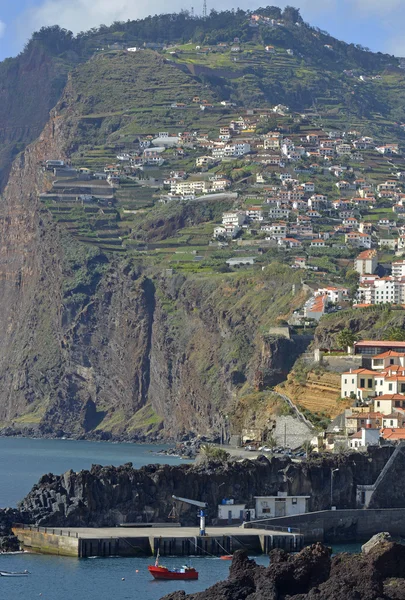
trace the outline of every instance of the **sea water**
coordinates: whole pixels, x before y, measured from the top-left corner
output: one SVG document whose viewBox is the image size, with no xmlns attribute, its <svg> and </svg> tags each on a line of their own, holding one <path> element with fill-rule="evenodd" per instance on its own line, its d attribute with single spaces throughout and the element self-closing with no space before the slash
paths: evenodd
<svg viewBox="0 0 405 600">
<path fill-rule="evenodd" d="M 212 557 L 192 558 L 191 563 L 199 572 L 199 579 L 195 581 L 155 581 L 149 573 L 146 567 L 153 562 L 153 558 L 123 558 L 117 557 L 80 559 L 76 558 L 17 553 L 0 555 L 0 571 L 30 571 L 29 577 L 13 578 L 0 577 L 0 600 L 157 600 L 169 593 L 183 589 L 190 594 L 200 591 L 228 577 L 230 562 Z M 185 461 L 175 457 L 155 454 L 161 449 L 166 449 L 163 445 L 114 444 L 81 441 L 10 438 L 0 438 L 0 507 L 13 506 L 26 495 L 42 474 L 52 472 L 58 475 L 71 468 L 76 471 L 90 468 L 92 464 L 117 465 L 132 462 L 135 468 L 151 463 L 161 463 L 178 464 Z M 188 560 L 183 557 L 163 557 L 160 562 L 170 568 L 181 566 Z M 358 551 L 358 545 L 337 546 L 335 551 Z M 258 556 L 254 558 L 259 564 L 268 565 L 268 556 Z"/>
<path fill-rule="evenodd" d="M 54 440 L 44 439 L 10 438 L 0 438 L 0 509 L 9 506 L 15 507 L 20 500 L 27 494 L 42 475 L 48 473 L 61 474 L 70 469 L 77 471 L 90 468 L 92 464 L 109 465 L 119 466 L 130 461 L 136 469 L 151 463 L 167 463 L 173 465 L 187 462 L 178 457 L 155 454 L 161 449 L 168 449 L 165 445 L 152 445 L 81 441 L 60 439 Z"/>
</svg>

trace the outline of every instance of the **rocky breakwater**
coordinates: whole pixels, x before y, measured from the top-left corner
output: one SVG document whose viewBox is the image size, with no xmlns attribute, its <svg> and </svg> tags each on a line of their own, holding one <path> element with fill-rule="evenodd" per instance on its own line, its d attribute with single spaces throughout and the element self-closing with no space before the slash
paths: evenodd
<svg viewBox="0 0 405 600">
<path fill-rule="evenodd" d="M 297 464 L 286 458 L 269 460 L 262 456 L 255 460 L 234 461 L 221 463 L 209 462 L 193 465 L 149 465 L 138 470 L 134 469 L 131 463 L 118 467 L 103 467 L 95 465 L 89 470 L 78 472 L 69 471 L 62 475 L 45 474 L 20 504 L 20 510 L 30 513 L 33 524 L 56 526 L 109 526 L 126 522 L 167 522 L 173 507 L 172 494 L 208 502 L 208 524 L 215 522 L 218 506 L 223 498 L 234 498 L 236 503 L 245 503 L 249 507 L 254 507 L 254 497 L 260 495 L 276 495 L 280 490 L 290 495 L 310 495 L 310 510 L 322 510 L 330 507 L 330 478 L 331 468 L 339 468 L 339 476 L 334 478 L 334 501 L 342 508 L 356 508 L 356 483 L 370 484 L 374 482 L 389 456 L 391 449 L 381 448 L 362 454 L 357 453 L 340 457 L 329 457 Z M 185 525 L 196 525 L 195 508 L 188 506 L 177 506 L 179 520 Z"/>
<path fill-rule="evenodd" d="M 13 523 L 20 523 L 29 522 L 29 515 L 23 513 L 15 509 L 9 508 L 4 509 L 0 509 L 0 552 L 14 552 L 20 549 L 19 541 L 16 536 L 12 533 L 12 527 Z"/>
<path fill-rule="evenodd" d="M 189 595 L 182 591 L 167 595 L 161 600 L 329 600 L 405 600 L 405 546 L 389 542 L 376 545 L 367 555 L 358 555 L 340 554 L 331 559 L 331 550 L 320 544 L 316 544 L 306 548 L 296 555 L 290 555 L 280 550 L 273 550 L 270 554 L 270 563 L 268 567 L 259 566 L 242 551 L 237 551 L 233 559 L 228 580 L 215 585 L 205 591 Z"/>
</svg>

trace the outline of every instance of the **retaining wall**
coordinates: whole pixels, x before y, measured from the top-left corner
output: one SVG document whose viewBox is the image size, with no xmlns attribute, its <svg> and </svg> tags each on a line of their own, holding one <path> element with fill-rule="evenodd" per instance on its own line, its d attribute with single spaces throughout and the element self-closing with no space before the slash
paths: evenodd
<svg viewBox="0 0 405 600">
<path fill-rule="evenodd" d="M 275 526 L 293 527 L 298 528 L 303 535 L 306 544 L 318 541 L 333 543 L 358 542 L 365 541 L 377 533 L 387 531 L 393 536 L 405 537 L 405 508 L 397 508 L 393 509 L 356 509 L 329 511 L 322 511 L 287 517 L 273 518 L 260 523 L 261 528 L 265 525 L 270 529 Z"/>
</svg>

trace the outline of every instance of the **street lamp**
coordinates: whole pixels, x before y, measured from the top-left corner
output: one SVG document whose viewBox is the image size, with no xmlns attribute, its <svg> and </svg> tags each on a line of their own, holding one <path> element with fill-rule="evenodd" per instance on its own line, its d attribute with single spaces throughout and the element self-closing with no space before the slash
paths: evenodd
<svg viewBox="0 0 405 600">
<path fill-rule="evenodd" d="M 333 501 L 333 474 L 339 471 L 339 467 L 335 469 L 331 468 L 331 474 L 330 493 L 330 503 L 331 509 L 332 511 Z"/>
</svg>

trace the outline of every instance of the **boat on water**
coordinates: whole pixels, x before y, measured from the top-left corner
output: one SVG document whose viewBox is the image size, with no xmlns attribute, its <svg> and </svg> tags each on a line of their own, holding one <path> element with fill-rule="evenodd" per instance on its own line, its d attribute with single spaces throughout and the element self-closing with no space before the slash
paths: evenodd
<svg viewBox="0 0 405 600">
<path fill-rule="evenodd" d="M 233 559 L 233 555 L 221 555 L 220 558 L 222 560 L 231 560 Z"/>
<path fill-rule="evenodd" d="M 169 569 L 163 566 L 158 566 L 158 567 L 150 565 L 148 569 L 155 579 L 172 580 L 198 580 L 198 573 L 195 569 L 191 567 L 185 566 L 179 568 Z"/>
<path fill-rule="evenodd" d="M 159 551 L 154 565 L 149 565 L 148 570 L 155 579 L 168 580 L 198 580 L 198 571 L 192 567 L 188 566 L 184 566 L 177 568 L 170 569 L 166 567 L 159 565 Z"/>
<path fill-rule="evenodd" d="M 0 571 L 0 576 L 3 577 L 25 577 L 29 575 L 30 573 L 26 570 L 22 572 L 16 572 Z"/>
</svg>

